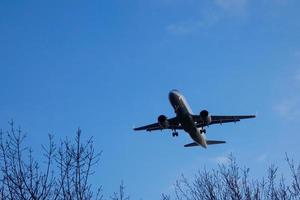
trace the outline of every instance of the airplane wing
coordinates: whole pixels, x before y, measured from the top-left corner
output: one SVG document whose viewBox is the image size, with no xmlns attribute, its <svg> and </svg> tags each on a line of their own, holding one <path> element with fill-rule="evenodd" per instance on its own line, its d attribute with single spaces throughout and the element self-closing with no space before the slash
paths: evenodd
<svg viewBox="0 0 300 200">
<path fill-rule="evenodd" d="M 211 123 L 207 124 L 202 118 L 200 115 L 193 115 L 194 119 L 197 123 L 197 125 L 198 127 L 205 126 L 213 124 L 220 124 L 224 123 L 237 122 L 243 119 L 255 118 L 257 116 L 253 115 L 237 115 L 225 116 L 212 115 L 211 118 Z"/>
<path fill-rule="evenodd" d="M 160 126 L 160 124 L 159 123 L 155 123 L 144 126 L 138 127 L 133 129 L 136 131 L 142 130 L 151 131 L 167 129 L 174 129 L 178 130 L 182 129 L 182 128 L 178 121 L 176 117 L 168 119 L 167 118 L 169 126 L 165 128 Z"/>
<path fill-rule="evenodd" d="M 212 115 L 211 117 L 212 121 L 211 124 L 219 124 L 233 122 L 237 122 L 243 119 L 255 118 L 257 116 L 253 115 L 244 115 L 228 116 L 216 116 Z"/>
</svg>

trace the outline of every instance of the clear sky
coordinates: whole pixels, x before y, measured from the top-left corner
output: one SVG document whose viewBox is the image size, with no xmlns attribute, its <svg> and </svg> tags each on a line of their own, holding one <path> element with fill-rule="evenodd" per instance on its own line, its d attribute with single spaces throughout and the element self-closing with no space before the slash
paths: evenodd
<svg viewBox="0 0 300 200">
<path fill-rule="evenodd" d="M 27 141 L 38 153 L 41 144 L 47 142 L 47 133 L 53 133 L 58 141 L 66 137 L 73 137 L 77 128 L 81 127 L 85 138 L 93 136 L 97 150 L 104 150 L 100 164 L 95 168 L 96 174 L 91 178 L 92 183 L 102 185 L 106 196 L 116 190 L 120 181 L 124 180 L 127 191 L 134 199 L 158 199 L 162 192 L 171 193 L 172 185 L 181 173 L 192 175 L 205 166 L 211 168 L 224 161 L 224 157 L 232 151 L 241 164 L 249 166 L 253 176 L 264 174 L 265 167 L 272 163 L 278 164 L 284 173 L 286 167 L 283 153 L 288 152 L 295 159 L 299 158 L 300 122 L 300 22 L 300 1 L 294 0 L 116 0 L 67 1 L 57 0 L 48 1 L 32 0 L 23 1 L 1 0 L 0 5 L 0 128 L 8 129 L 8 122 L 11 118 L 27 132 Z M 168 101 L 168 92 L 174 88 L 180 90 L 189 102 L 194 112 L 198 113 L 203 109 L 207 109 L 212 114 L 259 114 L 256 119 L 243 121 L 237 124 L 227 124 L 208 127 L 207 138 L 225 140 L 227 144 L 211 146 L 207 149 L 199 148 L 184 148 L 183 145 L 192 141 L 184 132 L 178 138 L 172 138 L 171 132 L 167 131 L 148 134 L 144 132 L 133 132 L 131 127 L 156 122 L 157 115 L 164 114 L 172 118 L 174 113 Z"/>
</svg>

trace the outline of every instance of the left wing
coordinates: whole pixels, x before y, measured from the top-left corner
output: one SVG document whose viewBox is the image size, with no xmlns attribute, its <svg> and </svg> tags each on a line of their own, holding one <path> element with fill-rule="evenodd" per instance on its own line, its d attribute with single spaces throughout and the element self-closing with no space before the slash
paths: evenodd
<svg viewBox="0 0 300 200">
<path fill-rule="evenodd" d="M 257 116 L 253 115 L 238 115 L 226 116 L 222 116 L 212 115 L 211 117 L 211 121 L 208 125 L 202 118 L 200 115 L 193 115 L 194 120 L 197 122 L 197 126 L 202 127 L 200 126 L 205 126 L 213 124 L 220 124 L 224 123 L 237 122 L 243 119 L 255 118 Z"/>
<path fill-rule="evenodd" d="M 136 131 L 142 130 L 151 131 L 167 129 L 182 129 L 182 128 L 178 121 L 176 117 L 168 119 L 167 118 L 169 126 L 167 127 L 162 127 L 159 123 L 155 123 L 144 126 L 138 127 L 133 129 Z"/>
</svg>

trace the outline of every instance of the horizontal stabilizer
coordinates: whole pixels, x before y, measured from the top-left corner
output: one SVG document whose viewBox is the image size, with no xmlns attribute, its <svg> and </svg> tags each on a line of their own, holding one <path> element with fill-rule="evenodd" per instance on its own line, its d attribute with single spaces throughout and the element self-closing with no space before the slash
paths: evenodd
<svg viewBox="0 0 300 200">
<path fill-rule="evenodd" d="M 220 141 L 212 140 L 208 140 L 206 141 L 207 145 L 221 144 L 226 143 L 226 141 Z"/>
<path fill-rule="evenodd" d="M 184 147 L 190 147 L 199 146 L 199 144 L 195 142 L 191 143 L 184 145 Z"/>
</svg>

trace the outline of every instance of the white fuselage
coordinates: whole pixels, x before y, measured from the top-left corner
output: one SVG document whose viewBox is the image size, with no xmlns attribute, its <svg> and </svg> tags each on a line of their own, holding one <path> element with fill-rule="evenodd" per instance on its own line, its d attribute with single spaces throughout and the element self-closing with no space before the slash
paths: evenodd
<svg viewBox="0 0 300 200">
<path fill-rule="evenodd" d="M 169 99 L 171 104 L 175 111 L 176 115 L 176 116 L 182 127 L 190 136 L 194 141 L 200 145 L 205 148 L 207 148 L 207 145 L 204 133 L 201 133 L 201 128 L 197 128 L 195 121 L 193 119 L 192 114 L 193 114 L 191 109 L 187 102 L 182 94 L 181 94 L 176 90 L 172 90 L 169 94 Z"/>
</svg>

